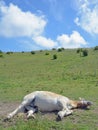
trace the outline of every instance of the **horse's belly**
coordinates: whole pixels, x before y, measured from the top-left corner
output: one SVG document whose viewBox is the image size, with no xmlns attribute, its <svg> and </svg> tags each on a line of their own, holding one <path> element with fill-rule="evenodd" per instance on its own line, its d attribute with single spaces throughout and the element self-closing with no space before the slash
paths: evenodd
<svg viewBox="0 0 98 130">
<path fill-rule="evenodd" d="M 36 98 L 35 101 L 35 106 L 37 106 L 39 111 L 50 111 L 59 110 L 59 105 L 58 107 L 57 99 L 48 98 L 50 99 L 46 98 Z"/>
</svg>

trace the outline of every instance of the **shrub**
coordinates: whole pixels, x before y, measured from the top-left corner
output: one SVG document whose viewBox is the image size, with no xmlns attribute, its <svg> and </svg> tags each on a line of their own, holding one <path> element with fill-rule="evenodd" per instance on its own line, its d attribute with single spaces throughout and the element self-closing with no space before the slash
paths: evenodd
<svg viewBox="0 0 98 130">
<path fill-rule="evenodd" d="M 40 50 L 40 52 L 43 52 L 43 50 Z"/>
<path fill-rule="evenodd" d="M 31 54 L 35 54 L 35 51 L 31 51 Z"/>
<path fill-rule="evenodd" d="M 60 52 L 66 50 L 62 47 L 63 48 L 58 48 L 58 52 Z"/>
<path fill-rule="evenodd" d="M 97 45 L 94 49 L 94 50 L 98 50 L 98 46 Z"/>
<path fill-rule="evenodd" d="M 6 52 L 6 54 L 13 54 L 13 52 L 9 51 L 11 52 Z"/>
<path fill-rule="evenodd" d="M 56 48 L 51 49 L 54 50 L 56 50 Z"/>
<path fill-rule="evenodd" d="M 2 54 L 3 53 L 0 49 L 0 54 Z"/>
<path fill-rule="evenodd" d="M 78 53 L 82 52 L 82 48 L 78 48 L 77 50 L 77 54 Z"/>
<path fill-rule="evenodd" d="M 58 52 L 61 52 L 62 50 L 62 48 L 60 48 L 59 47 Z"/>
<path fill-rule="evenodd" d="M 46 52 L 45 55 L 49 55 L 49 52 Z"/>
<path fill-rule="evenodd" d="M 0 57 L 3 57 L 3 55 L 4 54 L 0 53 Z"/>
<path fill-rule="evenodd" d="M 57 55 L 55 53 L 53 56 L 53 60 L 57 59 Z"/>
<path fill-rule="evenodd" d="M 86 49 L 82 51 L 83 55 L 84 56 L 88 56 L 88 49 L 87 51 Z"/>
<path fill-rule="evenodd" d="M 77 51 L 77 53 L 80 53 L 80 56 L 88 56 L 88 50 L 86 49 L 83 50 L 82 48 L 78 48 Z"/>
<path fill-rule="evenodd" d="M 66 49 L 62 47 L 61 49 L 64 50 Z"/>
</svg>

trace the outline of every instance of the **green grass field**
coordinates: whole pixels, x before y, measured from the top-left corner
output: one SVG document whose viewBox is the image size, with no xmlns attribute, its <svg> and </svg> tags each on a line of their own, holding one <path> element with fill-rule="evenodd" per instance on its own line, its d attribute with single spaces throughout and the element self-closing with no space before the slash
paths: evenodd
<svg viewBox="0 0 98 130">
<path fill-rule="evenodd" d="M 2 124 L 1 122 L 0 130 L 5 130 L 3 129 L 10 130 L 98 130 L 98 51 L 94 51 L 93 49 L 88 49 L 88 56 L 84 57 L 80 57 L 80 54 L 76 54 L 76 50 L 64 50 L 61 52 L 57 52 L 56 50 L 48 51 L 44 51 L 41 52 L 39 51 L 34 54 L 29 53 L 31 52 L 7 54 L 3 54 L 3 57 L 0 57 L 0 102 L 15 102 L 19 101 L 20 102 L 25 95 L 33 91 L 38 90 L 46 90 L 55 92 L 76 100 L 80 97 L 90 100 L 94 103 L 90 110 L 78 110 L 74 112 L 73 111 L 73 115 L 64 118 L 62 121 L 58 122 L 55 119 L 56 116 L 53 113 L 53 117 L 49 118 L 48 116 L 44 116 L 40 114 L 41 113 L 36 114 L 36 118 L 35 120 L 31 119 L 27 121 L 22 120 L 24 119 L 19 118 L 15 118 L 12 122 L 14 123 L 9 123 L 8 127 L 5 127 L 4 123 Z M 57 55 L 57 59 L 53 60 L 53 55 L 55 54 Z M 47 52 L 49 53 L 49 55 L 45 55 L 46 53 Z"/>
</svg>

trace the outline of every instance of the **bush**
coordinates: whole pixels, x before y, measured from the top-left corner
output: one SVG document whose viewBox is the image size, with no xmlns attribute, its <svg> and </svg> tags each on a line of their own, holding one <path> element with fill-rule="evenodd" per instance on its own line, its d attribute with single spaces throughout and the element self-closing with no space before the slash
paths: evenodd
<svg viewBox="0 0 98 130">
<path fill-rule="evenodd" d="M 98 50 L 98 46 L 97 45 L 94 49 L 94 50 Z"/>
<path fill-rule="evenodd" d="M 6 54 L 13 54 L 13 52 L 9 51 L 11 52 L 6 52 Z"/>
<path fill-rule="evenodd" d="M 78 53 L 82 52 L 82 48 L 78 48 L 77 50 L 77 54 Z"/>
<path fill-rule="evenodd" d="M 58 52 L 61 52 L 62 50 L 62 48 L 60 48 L 59 47 Z"/>
<path fill-rule="evenodd" d="M 3 53 L 0 49 L 0 54 L 2 54 Z"/>
<path fill-rule="evenodd" d="M 88 56 L 88 50 L 86 49 L 83 50 L 82 48 L 78 48 L 77 51 L 77 53 L 80 53 L 80 56 Z"/>
<path fill-rule="evenodd" d="M 56 48 L 51 49 L 54 50 L 56 50 Z"/>
<path fill-rule="evenodd" d="M 57 59 L 57 55 L 55 53 L 53 56 L 53 60 Z"/>
<path fill-rule="evenodd" d="M 46 52 L 45 55 L 49 55 L 49 52 Z"/>
<path fill-rule="evenodd" d="M 0 57 L 3 57 L 3 55 L 4 54 L 0 53 Z"/>
<path fill-rule="evenodd" d="M 88 49 L 87 51 L 86 49 L 82 51 L 83 55 L 84 56 L 88 56 Z"/>
<path fill-rule="evenodd" d="M 62 47 L 63 48 L 59 48 L 58 51 L 59 52 L 66 50 Z"/>
<path fill-rule="evenodd" d="M 61 49 L 64 50 L 66 49 L 62 47 Z"/>
<path fill-rule="evenodd" d="M 35 51 L 31 51 L 31 54 L 35 54 Z"/>
<path fill-rule="evenodd" d="M 43 50 L 40 50 L 40 52 L 43 52 Z"/>
</svg>

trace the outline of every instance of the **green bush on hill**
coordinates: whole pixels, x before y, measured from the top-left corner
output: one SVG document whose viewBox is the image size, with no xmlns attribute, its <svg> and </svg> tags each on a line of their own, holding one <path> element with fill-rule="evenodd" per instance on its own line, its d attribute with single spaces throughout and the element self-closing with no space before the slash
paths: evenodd
<svg viewBox="0 0 98 130">
<path fill-rule="evenodd" d="M 49 52 L 46 52 L 45 55 L 49 55 Z"/>
<path fill-rule="evenodd" d="M 35 54 L 35 51 L 31 51 L 31 54 Z"/>
<path fill-rule="evenodd" d="M 3 53 L 0 49 L 0 54 Z"/>
<path fill-rule="evenodd" d="M 3 55 L 4 54 L 0 53 L 0 57 L 3 57 Z"/>
<path fill-rule="evenodd" d="M 82 51 L 83 55 L 84 56 L 88 56 L 88 50 L 86 49 Z"/>
<path fill-rule="evenodd" d="M 80 56 L 85 56 L 83 57 L 88 56 L 88 50 L 86 49 L 83 50 L 82 48 L 78 48 L 77 51 L 77 53 L 80 53 Z"/>
<path fill-rule="evenodd" d="M 57 55 L 55 53 L 53 56 L 53 60 L 57 59 Z"/>
<path fill-rule="evenodd" d="M 94 49 L 94 50 L 98 50 L 98 46 L 97 45 Z"/>
</svg>

